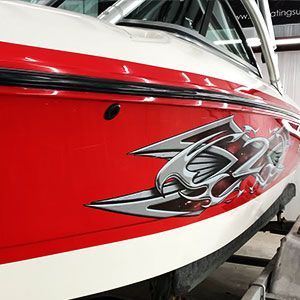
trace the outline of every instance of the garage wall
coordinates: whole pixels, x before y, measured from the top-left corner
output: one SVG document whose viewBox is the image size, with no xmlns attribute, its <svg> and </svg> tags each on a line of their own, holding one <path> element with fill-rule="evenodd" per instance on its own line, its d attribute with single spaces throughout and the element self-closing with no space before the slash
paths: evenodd
<svg viewBox="0 0 300 300">
<path fill-rule="evenodd" d="M 279 65 L 281 73 L 282 80 L 285 92 L 300 105 L 300 51 L 293 51 L 289 52 L 282 52 L 278 53 L 279 59 Z M 300 213 L 300 168 L 299 166 L 296 177 L 297 185 L 297 197 L 291 202 L 287 208 L 286 213 L 287 214 L 286 218 L 295 219 Z"/>
</svg>

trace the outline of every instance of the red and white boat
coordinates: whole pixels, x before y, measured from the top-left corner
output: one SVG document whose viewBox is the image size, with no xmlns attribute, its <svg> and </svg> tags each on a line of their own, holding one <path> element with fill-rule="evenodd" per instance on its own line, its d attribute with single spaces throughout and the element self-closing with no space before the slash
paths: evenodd
<svg viewBox="0 0 300 300">
<path fill-rule="evenodd" d="M 294 173 L 299 159 L 300 111 L 281 91 L 275 56 L 268 27 L 254 0 L 243 0 L 262 41 L 262 49 L 269 71 L 270 83 L 264 81 L 251 51 L 227 1 L 126 1 L 120 1 L 102 14 L 99 19 L 61 10 L 12 1 L 1 0 L 0 5 L 0 174 L 1 190 L 0 299 L 68 299 L 106 291 L 171 272 L 173 283 L 180 295 L 226 259 L 269 220 L 286 203 L 294 196 Z M 185 272 L 195 279 L 185 284 L 181 276 Z"/>
</svg>

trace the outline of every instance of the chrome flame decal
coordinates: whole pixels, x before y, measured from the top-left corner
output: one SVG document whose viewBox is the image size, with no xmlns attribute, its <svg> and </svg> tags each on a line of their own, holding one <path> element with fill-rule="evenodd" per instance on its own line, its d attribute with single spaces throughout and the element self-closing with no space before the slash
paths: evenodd
<svg viewBox="0 0 300 300">
<path fill-rule="evenodd" d="M 253 193 L 258 186 L 264 188 L 278 176 L 283 168 L 283 161 L 289 142 L 289 135 L 284 127 L 273 130 L 268 138 L 257 136 L 258 131 L 247 125 L 242 129 L 236 124 L 231 116 L 148 146 L 132 152 L 133 155 L 154 157 L 169 160 L 157 175 L 154 189 L 152 189 L 112 199 L 95 201 L 87 205 L 88 207 L 141 216 L 161 218 L 177 216 L 190 216 L 199 215 L 202 211 L 225 201 L 227 197 L 236 192 L 236 197 L 240 197 L 245 191 L 241 189 L 241 184 L 248 176 L 253 176 L 256 180 L 248 192 Z"/>
</svg>

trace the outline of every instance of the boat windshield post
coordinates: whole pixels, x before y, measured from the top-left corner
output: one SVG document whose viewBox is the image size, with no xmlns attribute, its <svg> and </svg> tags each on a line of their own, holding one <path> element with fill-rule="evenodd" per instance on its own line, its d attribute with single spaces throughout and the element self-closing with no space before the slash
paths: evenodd
<svg viewBox="0 0 300 300">
<path fill-rule="evenodd" d="M 274 51 L 277 47 L 275 37 L 274 29 L 272 21 L 271 13 L 270 12 L 270 8 L 268 0 L 259 0 L 259 6 L 266 23 L 273 45 Z"/>
<path fill-rule="evenodd" d="M 281 94 L 283 89 L 280 79 L 280 75 L 279 71 L 277 54 L 274 51 L 274 43 L 272 40 L 272 34 L 270 34 L 270 27 L 268 30 L 267 24 L 258 6 L 254 0 L 240 0 L 246 9 L 251 19 L 259 37 L 261 42 L 261 47 L 264 58 L 266 62 L 271 84 L 276 87 Z M 265 2 L 263 8 L 265 16 L 270 15 L 270 10 L 268 5 Z"/>
<path fill-rule="evenodd" d="M 147 0 L 119 0 L 100 14 L 98 18 L 104 21 L 108 22 L 112 24 L 116 24 L 117 23 L 128 15 L 138 7 L 144 2 Z"/>
</svg>

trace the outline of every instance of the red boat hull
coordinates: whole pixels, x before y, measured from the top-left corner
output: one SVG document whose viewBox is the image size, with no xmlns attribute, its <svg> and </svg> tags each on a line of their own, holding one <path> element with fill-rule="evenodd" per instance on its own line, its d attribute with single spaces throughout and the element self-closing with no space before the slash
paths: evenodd
<svg viewBox="0 0 300 300">
<path fill-rule="evenodd" d="M 195 260 L 224 246 L 258 219 L 279 195 L 292 178 L 298 158 L 299 140 L 299 128 L 296 109 L 277 98 L 261 91 L 224 80 L 191 73 L 162 68 L 111 59 L 2 43 L 8 58 L 1 62 L 2 72 L 9 77 L 1 77 L 0 98 L 0 129 L 2 144 L 0 151 L 1 209 L 1 226 L 3 230 L 0 249 L 0 261 L 6 272 L 23 265 L 25 270 L 32 270 L 32 266 L 44 259 L 46 265 L 42 269 L 53 268 L 46 264 L 60 255 L 73 255 L 102 247 L 98 255 L 114 253 L 114 247 L 137 247 L 142 251 L 149 246 L 143 239 L 156 240 L 162 248 L 171 247 L 171 243 L 164 245 L 160 237 L 164 234 L 176 235 L 178 230 L 188 237 L 188 229 L 194 234 L 207 236 L 200 241 L 208 244 L 207 235 L 212 235 L 211 242 L 200 255 L 174 254 L 173 262 L 183 258 L 176 266 L 165 260 L 166 266 L 151 271 L 136 278 L 103 284 L 101 291 L 161 274 Z M 279 151 L 282 166 L 275 177 L 264 186 L 255 183 L 255 177 L 251 172 L 240 182 L 239 191 L 234 191 L 216 205 L 208 206 L 202 201 L 200 214 L 163 217 L 155 217 L 134 211 L 127 213 L 90 207 L 105 201 L 155 188 L 158 175 L 173 159 L 144 155 L 135 155 L 134 151 L 162 143 L 226 119 L 231 120 L 240 131 L 231 133 L 245 135 L 252 140 L 258 138 L 269 141 L 284 129 L 283 150 Z M 43 79 L 47 77 L 67 83 L 71 80 L 80 84 L 80 80 L 91 80 L 107 84 L 133 87 L 137 90 L 131 94 L 123 89 L 115 92 L 99 91 L 97 85 L 92 88 L 86 86 L 81 92 L 75 84 L 66 87 L 46 86 Z M 105 119 L 105 114 L 112 104 L 120 105 L 120 112 L 111 120 Z M 232 154 L 241 153 L 241 146 L 227 147 L 228 141 L 223 146 Z M 245 158 L 238 157 L 239 166 L 247 162 L 257 152 L 249 152 Z M 30 49 L 35 63 L 27 61 L 21 53 Z M 125 261 L 127 256 L 119 249 L 111 259 L 110 265 L 118 255 Z M 131 70 L 129 75 L 124 73 L 124 65 Z M 105 261 L 97 261 L 99 269 Z M 122 260 L 122 270 L 128 269 Z M 167 97 L 164 90 L 172 91 Z M 234 228 L 228 231 L 231 221 Z M 85 295 L 92 291 L 88 290 L 80 294 Z M 10 74 L 20 74 L 12 79 Z M 227 227 L 219 225 L 225 221 Z M 199 142 L 200 137 L 191 142 Z M 159 257 L 153 254 L 154 261 Z M 187 92 L 195 94 L 188 97 Z M 28 77 L 36 80 L 24 80 Z M 141 242 L 144 246 L 135 246 Z M 54 264 L 59 265 L 60 258 Z M 245 150 L 248 142 L 244 141 Z M 191 79 L 187 83 L 186 76 Z M 232 97 L 234 101 L 226 101 Z M 135 251 L 130 257 L 136 256 Z"/>
<path fill-rule="evenodd" d="M 166 160 L 128 155 L 132 151 L 226 117 L 233 116 L 236 123 L 241 127 L 248 125 L 259 130 L 259 136 L 269 137 L 274 129 L 283 126 L 282 119 L 272 117 L 260 112 L 253 113 L 252 108 L 243 108 L 243 112 L 232 109 L 222 109 L 223 103 L 218 104 L 220 109 L 197 105 L 196 101 L 190 105 L 180 100 L 172 100 L 173 104 L 168 104 L 168 99 L 156 99 L 148 103 L 144 96 L 129 100 L 127 96 L 64 92 L 41 91 L 28 89 L 1 87 L 0 122 L 2 144 L 1 151 L 1 171 L 0 175 L 2 184 L 1 195 L 2 202 L 1 217 L 2 226 L 5 230 L 1 245 L 1 264 L 19 260 L 113 242 L 151 234 L 197 222 L 235 208 L 255 198 L 266 190 L 259 188 L 252 194 L 248 191 L 230 203 L 223 203 L 207 209 L 200 216 L 160 219 L 122 214 L 100 210 L 90 209 L 84 206 L 94 200 L 112 198 L 148 189 L 154 186 L 155 178 L 160 169 L 166 164 Z M 291 140 L 284 164 L 284 169 L 278 178 L 267 187 L 270 188 L 295 169 L 295 156 L 298 150 L 299 140 L 291 134 Z M 104 113 L 112 103 L 119 103 L 122 109 L 116 118 L 110 121 L 104 120 Z M 243 184 L 250 187 L 253 183 L 253 177 L 249 176 Z"/>
</svg>

